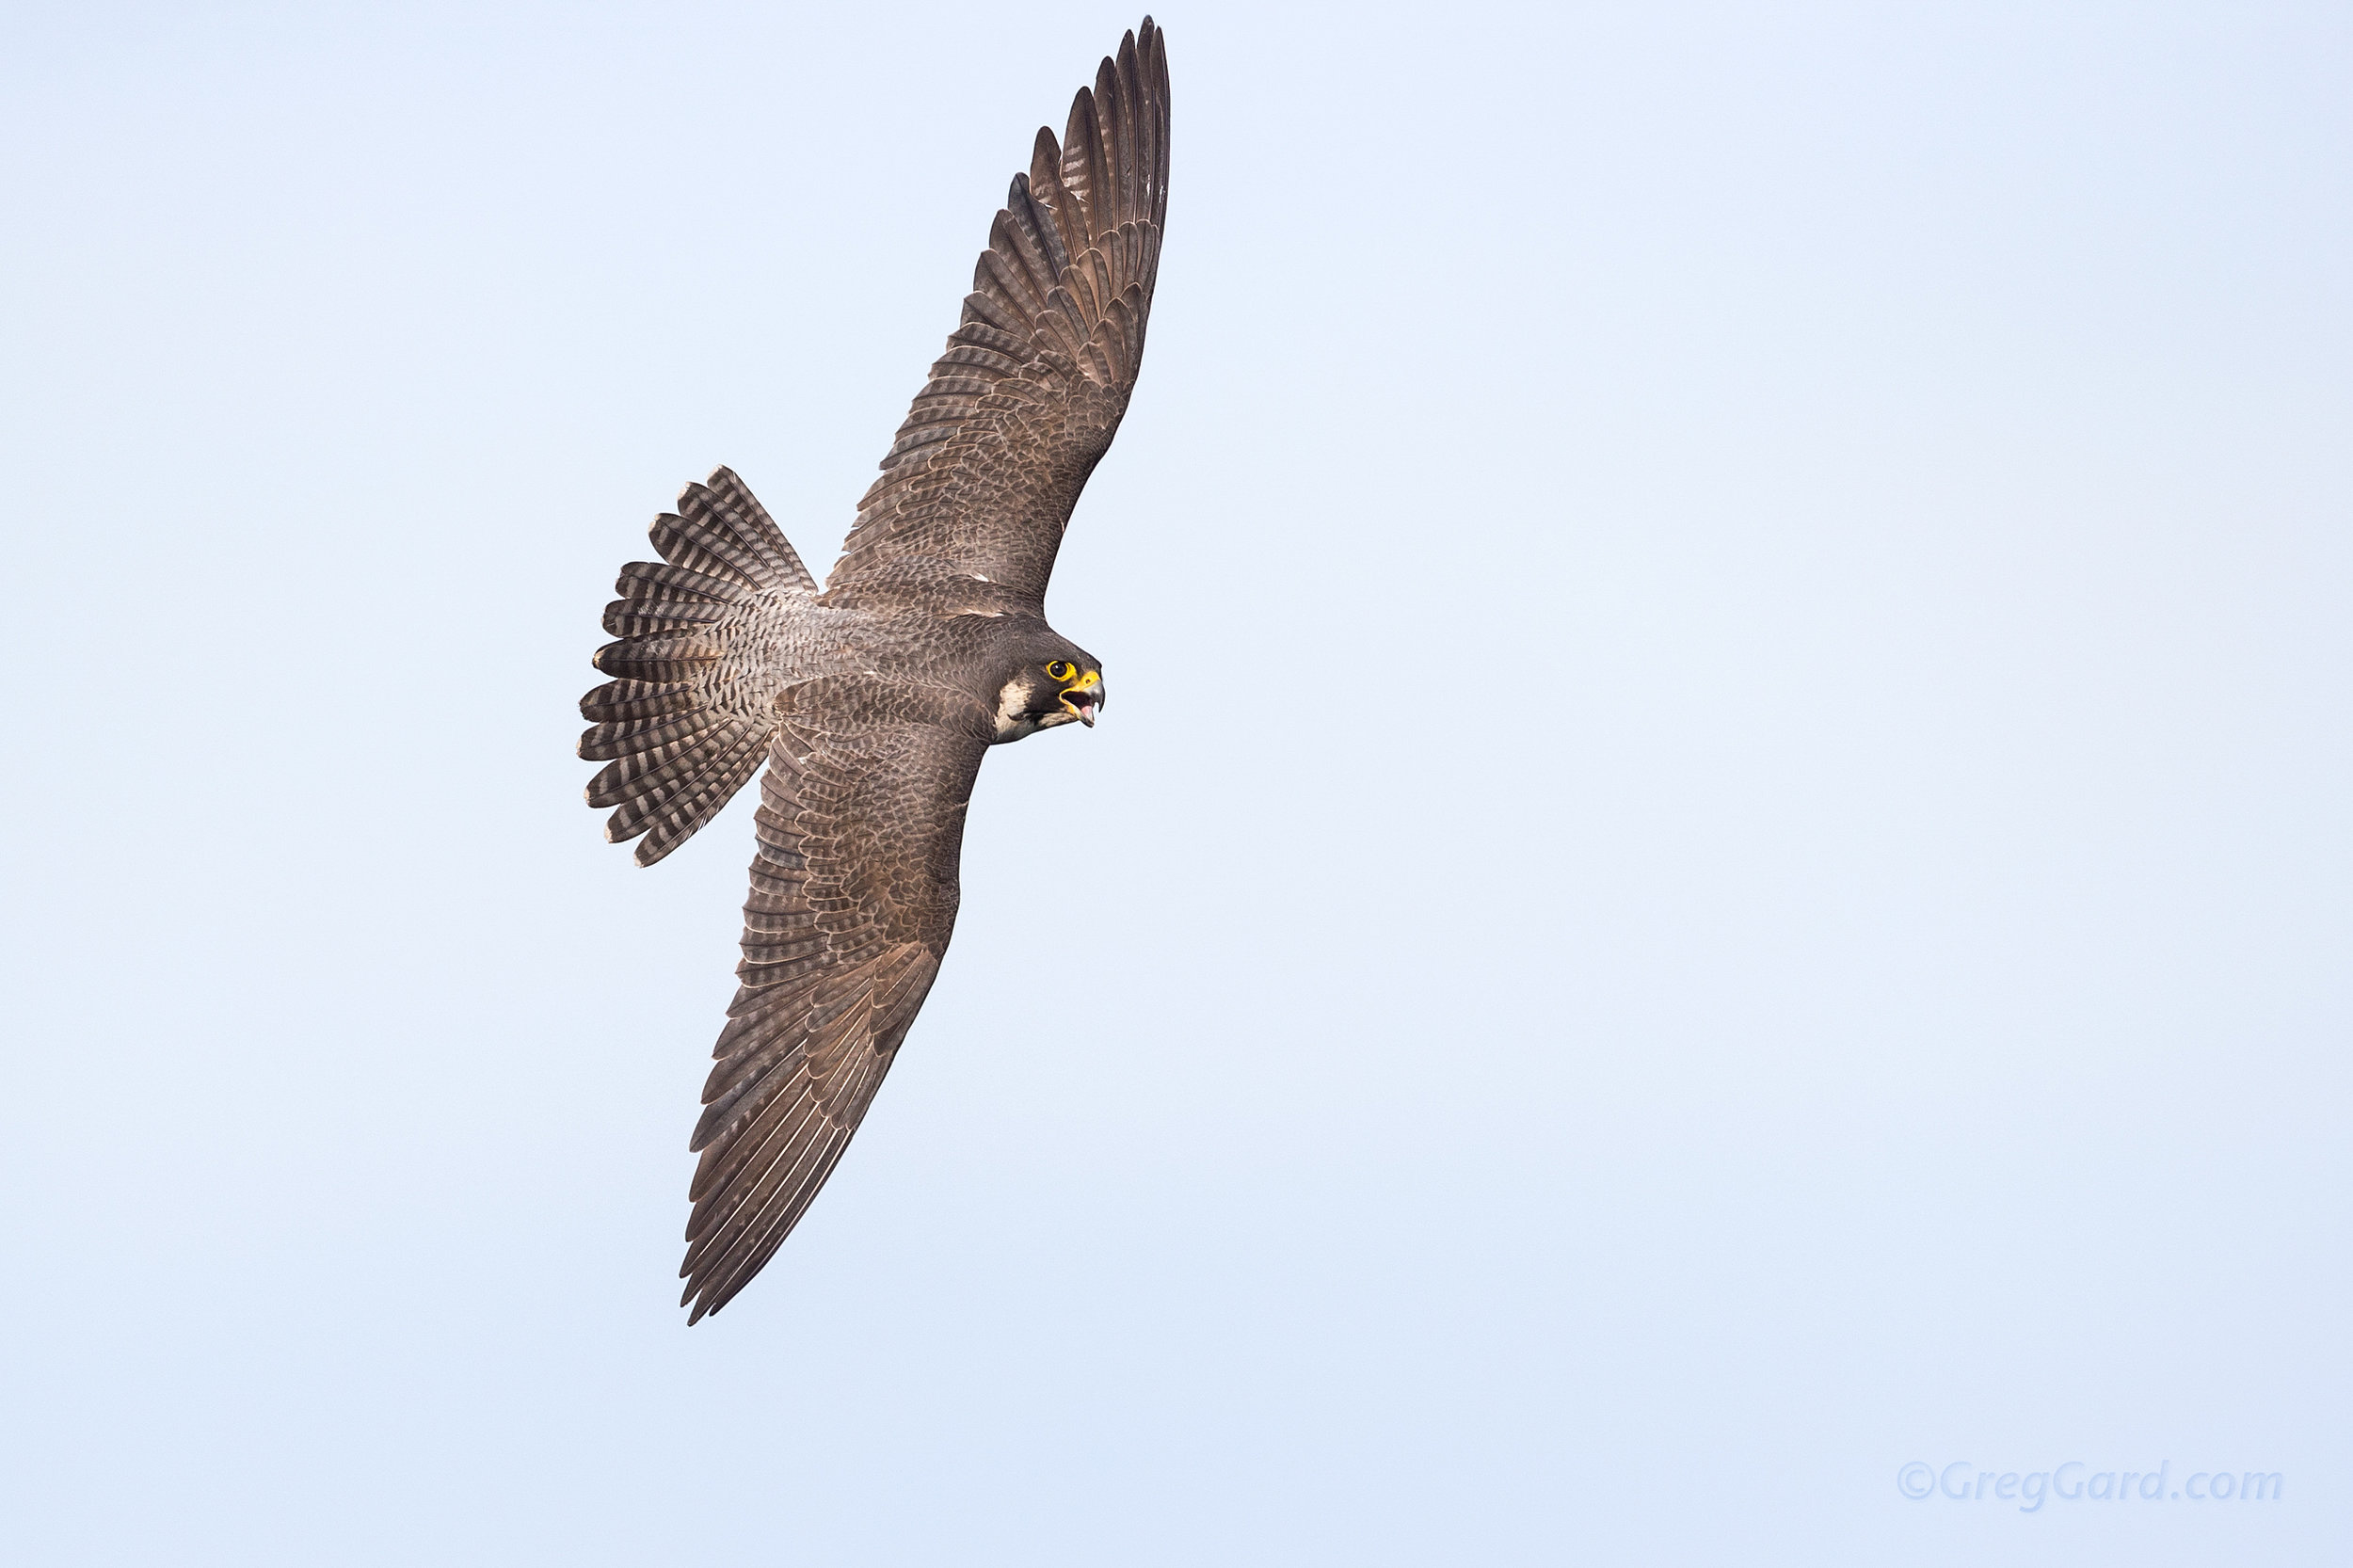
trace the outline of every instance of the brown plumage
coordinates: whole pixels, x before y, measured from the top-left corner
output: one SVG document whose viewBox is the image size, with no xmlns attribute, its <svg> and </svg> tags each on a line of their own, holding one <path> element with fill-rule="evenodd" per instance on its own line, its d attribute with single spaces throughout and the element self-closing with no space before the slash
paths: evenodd
<svg viewBox="0 0 2353 1568">
<path fill-rule="evenodd" d="M 1046 625 L 1042 600 L 1072 507 L 1123 418 L 1140 364 L 1167 205 L 1169 92 L 1163 39 L 1148 17 L 1077 95 L 1061 142 L 1044 128 L 992 227 L 959 323 L 901 427 L 822 591 L 748 488 L 723 468 L 652 525 L 661 563 L 624 568 L 596 664 L 614 679 L 584 698 L 583 757 L 608 762 L 587 791 L 616 841 L 643 836 L 636 859 L 651 865 L 709 820 L 766 759 L 741 965 L 692 1145 L 699 1153 L 683 1269 L 693 1321 L 727 1304 L 773 1255 L 834 1168 L 936 977 L 955 920 L 964 813 L 986 747 L 1096 714 L 1103 703 L 1100 664 Z"/>
</svg>

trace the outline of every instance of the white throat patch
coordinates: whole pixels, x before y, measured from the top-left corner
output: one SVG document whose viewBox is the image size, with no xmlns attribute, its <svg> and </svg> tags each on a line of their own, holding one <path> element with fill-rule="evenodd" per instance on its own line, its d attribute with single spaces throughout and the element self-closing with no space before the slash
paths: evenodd
<svg viewBox="0 0 2353 1568">
<path fill-rule="evenodd" d="M 1025 712 L 1026 703 L 1025 682 L 1017 678 L 1001 688 L 995 718 L 996 739 L 999 743 L 1021 739 L 1038 728 L 1034 718 Z"/>
</svg>

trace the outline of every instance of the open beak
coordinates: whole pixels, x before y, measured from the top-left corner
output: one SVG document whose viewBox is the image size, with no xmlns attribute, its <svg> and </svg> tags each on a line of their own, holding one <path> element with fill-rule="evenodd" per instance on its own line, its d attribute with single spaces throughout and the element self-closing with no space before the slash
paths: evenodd
<svg viewBox="0 0 2353 1568">
<path fill-rule="evenodd" d="M 1090 728 L 1094 726 L 1103 703 L 1104 690 L 1098 677 L 1089 676 L 1081 685 L 1066 689 L 1060 695 L 1063 707 Z"/>
</svg>

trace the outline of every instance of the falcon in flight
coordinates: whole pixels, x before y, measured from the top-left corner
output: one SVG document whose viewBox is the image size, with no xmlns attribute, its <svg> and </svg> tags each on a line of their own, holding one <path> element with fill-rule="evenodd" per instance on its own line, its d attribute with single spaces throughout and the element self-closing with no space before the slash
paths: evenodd
<svg viewBox="0 0 2353 1568">
<path fill-rule="evenodd" d="M 612 809 L 605 834 L 650 866 L 712 817 L 764 761 L 738 980 L 690 1146 L 699 1153 L 682 1274 L 693 1322 L 727 1304 L 776 1252 L 842 1155 L 933 984 L 954 925 L 964 815 L 987 748 L 1072 723 L 1092 727 L 1105 705 L 1101 663 L 1048 625 L 1042 600 L 1079 493 L 1113 439 L 1138 376 L 1165 219 L 1170 95 L 1163 38 L 1148 17 L 1076 96 L 1061 141 L 1044 128 L 990 230 L 957 326 L 905 417 L 822 588 L 744 483 L 722 467 L 649 529 L 660 561 L 624 566 L 594 664 L 611 679 L 584 696 L 581 757 L 606 764 L 585 791 L 590 806 Z"/>
</svg>

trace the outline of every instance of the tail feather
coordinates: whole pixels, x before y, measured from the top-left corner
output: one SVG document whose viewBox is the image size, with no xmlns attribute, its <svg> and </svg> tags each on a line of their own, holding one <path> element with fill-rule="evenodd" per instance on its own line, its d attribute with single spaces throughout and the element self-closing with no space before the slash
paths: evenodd
<svg viewBox="0 0 2353 1568">
<path fill-rule="evenodd" d="M 716 625 L 726 617 L 729 605 L 700 600 L 683 601 L 620 599 L 611 602 L 604 613 L 603 625 L 608 634 L 624 639 L 668 632 L 690 632 L 696 628 Z"/>
<path fill-rule="evenodd" d="M 705 711 L 693 711 L 680 714 L 669 714 L 601 724 L 584 734 L 577 753 L 584 760 L 609 761 L 695 740 L 715 728 L 713 718 Z"/>
<path fill-rule="evenodd" d="M 727 648 L 715 640 L 694 635 L 657 633 L 624 638 L 599 649 L 592 662 L 606 674 L 662 683 L 693 681 L 726 656 Z"/>
<path fill-rule="evenodd" d="M 642 797 L 667 798 L 699 776 L 717 754 L 731 747 L 751 725 L 741 719 L 718 719 L 681 743 L 656 745 L 620 757 L 602 769 L 586 788 L 588 804 L 600 808 L 616 806 Z"/>
<path fill-rule="evenodd" d="M 696 695 L 690 691 L 639 680 L 624 679 L 613 680 L 592 690 L 581 700 L 582 716 L 599 725 L 627 723 L 641 719 L 693 711 L 700 705 Z"/>
<path fill-rule="evenodd" d="M 760 566 L 757 556 L 728 533 L 710 525 L 708 519 L 690 520 L 680 514 L 665 514 L 656 520 L 649 532 L 654 546 L 664 559 L 686 567 L 698 573 L 725 580 L 739 589 L 751 586 L 758 580 L 752 575 Z M 682 509 L 689 505 L 687 495 L 681 495 L 680 503 Z"/>
<path fill-rule="evenodd" d="M 714 515 L 726 515 L 732 531 L 759 558 L 776 581 L 812 596 L 820 587 L 776 524 L 734 472 L 722 466 L 712 473 L 705 487 L 690 486 L 681 498 L 681 512 L 694 517 L 707 501 Z"/>
<path fill-rule="evenodd" d="M 664 560 L 696 573 L 748 587 L 782 587 L 812 594 L 818 590 L 812 578 L 771 518 L 732 472 L 722 467 L 703 485 L 688 485 L 680 496 L 678 512 L 658 517 L 651 530 L 652 540 Z"/>
<path fill-rule="evenodd" d="M 692 600 L 728 602 L 740 596 L 740 584 L 681 567 L 660 563 L 632 562 L 623 567 L 616 589 L 627 599 L 666 601 Z"/>
<path fill-rule="evenodd" d="M 636 856 L 640 864 L 651 865 L 723 808 L 758 768 L 766 751 L 767 734 L 745 731 L 728 744 L 712 745 L 701 754 L 701 766 L 694 775 L 623 802 L 608 821 L 607 838 L 615 842 L 644 834 Z"/>
<path fill-rule="evenodd" d="M 718 812 L 758 768 L 775 727 L 775 699 L 783 680 L 768 649 L 787 602 L 814 595 L 818 586 L 776 525 L 737 476 L 724 467 L 680 493 L 677 511 L 657 517 L 648 532 L 663 563 L 632 562 L 622 568 L 602 622 L 612 640 L 592 660 L 612 680 L 583 696 L 580 712 L 592 725 L 581 737 L 579 756 L 606 764 L 585 791 L 591 806 L 615 808 L 605 828 L 610 841 L 643 837 L 634 858 L 650 866 Z"/>
</svg>

